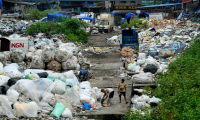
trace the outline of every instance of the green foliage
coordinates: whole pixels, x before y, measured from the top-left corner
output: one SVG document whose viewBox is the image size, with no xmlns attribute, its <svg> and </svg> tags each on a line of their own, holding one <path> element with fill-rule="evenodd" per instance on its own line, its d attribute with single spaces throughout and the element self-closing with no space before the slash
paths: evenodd
<svg viewBox="0 0 200 120">
<path fill-rule="evenodd" d="M 65 34 L 65 35 L 68 39 L 69 40 L 73 42 L 77 42 L 86 43 L 88 42 L 88 34 L 81 28 L 85 28 L 86 26 L 87 25 L 83 22 L 76 19 L 66 19 L 64 18 L 59 21 L 61 21 L 60 23 L 52 21 L 53 22 L 38 22 L 29 26 L 26 31 L 28 35 L 33 35 L 33 36 L 39 33 L 44 33 L 48 34 L 50 33 L 51 35 L 56 34 Z"/>
<path fill-rule="evenodd" d="M 134 26 L 135 25 L 139 28 L 147 28 L 148 26 L 147 22 L 142 23 L 142 21 L 145 19 L 140 19 L 142 18 L 138 19 L 135 19 L 131 22 L 129 24 L 127 23 L 122 24 L 121 27 L 121 28 L 130 27 Z"/>
<path fill-rule="evenodd" d="M 147 119 L 162 120 L 199 120 L 200 118 L 200 91 L 200 46 L 200 36 L 197 36 L 192 42 L 191 46 L 184 51 L 175 61 L 170 63 L 168 70 L 165 74 L 160 74 L 157 80 L 155 81 L 161 86 L 157 88 L 156 87 L 155 91 L 151 91 L 151 96 L 155 96 L 161 99 L 163 99 L 162 100 L 159 105 L 159 106 L 152 110 L 151 114 L 148 114 L 145 116 L 138 115 L 134 113 L 129 113 L 125 115 L 125 117 L 130 116 L 135 117 L 132 119 L 143 120 Z"/>
<path fill-rule="evenodd" d="M 24 15 L 25 19 L 30 20 L 39 20 L 45 17 L 47 17 L 47 14 L 49 13 L 53 13 L 56 12 L 52 9 L 50 10 L 40 11 L 37 9 L 32 9 L 34 10 L 28 9 L 27 11 L 28 13 Z"/>
</svg>

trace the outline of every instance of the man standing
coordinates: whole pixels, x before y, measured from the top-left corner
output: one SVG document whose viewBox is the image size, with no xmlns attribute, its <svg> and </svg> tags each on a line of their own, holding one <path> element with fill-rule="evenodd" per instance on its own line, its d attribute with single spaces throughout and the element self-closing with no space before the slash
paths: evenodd
<svg viewBox="0 0 200 120">
<path fill-rule="evenodd" d="M 108 98 L 108 101 L 107 101 L 108 105 L 107 105 L 108 108 L 110 106 L 110 103 L 111 103 L 111 98 L 113 98 L 114 95 L 114 90 L 112 88 L 108 88 L 104 90 L 104 89 L 101 90 L 101 92 L 103 92 L 104 94 L 103 98 L 102 98 L 102 104 L 104 102 L 104 100 L 106 100 Z M 106 97 L 106 98 L 105 97 Z M 109 97 L 109 98 L 108 97 Z M 104 99 L 105 98 L 105 99 Z"/>
<path fill-rule="evenodd" d="M 118 85 L 118 89 L 120 102 L 121 104 L 121 95 L 123 95 L 125 100 L 126 104 L 128 103 L 126 99 L 126 85 L 124 81 L 126 80 L 122 79 L 120 83 Z"/>
</svg>

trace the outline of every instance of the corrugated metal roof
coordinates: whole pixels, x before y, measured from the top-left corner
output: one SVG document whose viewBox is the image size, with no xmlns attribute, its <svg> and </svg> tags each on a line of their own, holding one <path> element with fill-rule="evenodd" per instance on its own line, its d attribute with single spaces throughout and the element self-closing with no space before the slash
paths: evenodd
<svg viewBox="0 0 200 120">
<path fill-rule="evenodd" d="M 147 6 L 139 7 L 137 8 L 145 8 L 158 7 L 169 6 L 173 6 L 183 4 L 181 3 L 176 3 L 172 4 L 166 4 L 154 5 Z"/>
</svg>

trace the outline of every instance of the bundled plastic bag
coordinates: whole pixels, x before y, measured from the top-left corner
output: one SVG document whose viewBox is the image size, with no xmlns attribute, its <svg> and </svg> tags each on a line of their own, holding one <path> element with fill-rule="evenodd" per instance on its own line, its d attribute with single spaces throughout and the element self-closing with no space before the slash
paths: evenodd
<svg viewBox="0 0 200 120">
<path fill-rule="evenodd" d="M 150 97 L 150 100 L 147 102 L 151 105 L 154 104 L 158 105 L 161 100 L 162 99 L 157 98 L 156 99 L 154 95 L 151 99 Z"/>
<path fill-rule="evenodd" d="M 74 88 L 68 88 L 65 93 L 65 94 L 62 95 L 63 98 L 67 101 L 73 106 L 77 107 L 81 107 L 82 105 L 82 103 L 80 101 L 80 95 L 78 91 L 73 89 Z"/>
<path fill-rule="evenodd" d="M 144 102 L 136 102 L 134 105 L 135 108 L 139 110 L 144 110 L 146 108 L 150 108 L 150 105 Z"/>
<path fill-rule="evenodd" d="M 140 68 L 142 68 L 138 65 L 134 67 L 133 72 L 140 72 Z"/>
<path fill-rule="evenodd" d="M 60 49 L 56 51 L 55 54 L 55 60 L 59 62 L 64 62 L 68 60 L 71 56 L 66 50 Z"/>
<path fill-rule="evenodd" d="M 26 69 L 26 64 L 23 60 L 22 62 L 17 63 L 19 67 L 18 69 L 22 69 L 22 70 Z"/>
<path fill-rule="evenodd" d="M 41 78 L 47 78 L 48 77 L 48 73 L 46 72 L 40 72 L 42 73 L 37 73 L 37 75 Z"/>
<path fill-rule="evenodd" d="M 73 111 L 73 108 L 71 104 L 63 98 L 62 97 L 61 95 L 56 94 L 55 97 L 56 97 L 56 101 L 62 104 L 71 111 Z"/>
<path fill-rule="evenodd" d="M 65 106 L 58 102 L 57 103 L 53 111 L 50 115 L 54 117 L 59 118 L 61 116 L 65 109 Z"/>
<path fill-rule="evenodd" d="M 13 111 L 11 107 L 12 102 L 10 101 L 8 97 L 4 95 L 0 95 L 0 100 L 2 113 L 1 114 L 5 115 L 10 118 L 16 118 L 13 114 L 13 112 L 11 111 Z"/>
<path fill-rule="evenodd" d="M 26 53 L 26 60 L 31 61 L 33 56 L 34 56 L 34 53 L 33 52 L 30 52 Z"/>
<path fill-rule="evenodd" d="M 10 58 L 11 52 L 9 51 L 4 51 L 3 53 L 5 57 L 6 62 L 7 61 L 11 61 L 11 56 Z"/>
<path fill-rule="evenodd" d="M 150 73 L 155 74 L 158 69 L 158 67 L 156 65 L 152 64 L 148 64 L 144 67 L 143 71 L 146 72 L 152 72 Z"/>
<path fill-rule="evenodd" d="M 136 64 L 141 66 L 141 65 L 145 64 L 145 60 L 143 60 L 139 59 L 139 61 L 138 59 Z"/>
<path fill-rule="evenodd" d="M 135 62 L 134 64 L 132 64 L 126 68 L 128 69 L 126 70 L 132 71 L 133 71 L 133 70 L 136 66 Z"/>
<path fill-rule="evenodd" d="M 91 86 L 90 82 L 86 81 L 82 82 L 80 84 L 80 89 L 91 89 Z"/>
<path fill-rule="evenodd" d="M 37 74 L 31 74 L 27 76 L 29 77 L 27 78 L 34 80 L 40 79 L 40 76 Z"/>
<path fill-rule="evenodd" d="M 6 57 L 3 52 L 0 52 L 0 62 L 5 65 L 6 63 Z"/>
<path fill-rule="evenodd" d="M 34 53 L 36 50 L 37 49 L 33 46 L 29 46 L 29 52 L 30 52 Z"/>
<path fill-rule="evenodd" d="M 38 104 L 34 102 L 31 102 L 27 103 L 15 103 L 14 106 L 15 114 L 17 117 L 22 116 L 33 117 L 37 117 L 37 113 L 39 109 L 38 105 L 36 105 Z"/>
<path fill-rule="evenodd" d="M 21 78 L 17 77 L 15 78 L 13 78 L 9 79 L 7 85 L 11 86 L 15 84 L 18 80 L 21 80 Z"/>
<path fill-rule="evenodd" d="M 15 101 L 17 101 L 18 97 L 19 99 L 19 94 L 16 90 L 10 89 L 8 90 L 6 95 L 11 99 Z"/>
<path fill-rule="evenodd" d="M 35 51 L 35 55 L 39 56 L 40 58 L 42 55 L 42 51 L 43 50 L 39 49 Z"/>
<path fill-rule="evenodd" d="M 53 107 L 56 105 L 56 101 L 57 101 L 55 96 L 53 96 L 55 95 L 49 92 L 45 92 L 42 96 L 42 102 L 43 102 L 47 103 Z"/>
<path fill-rule="evenodd" d="M 123 57 L 132 56 L 133 56 L 133 49 L 130 47 L 124 47 L 121 52 L 120 52 Z"/>
<path fill-rule="evenodd" d="M 146 53 L 139 53 L 138 59 L 146 59 Z"/>
<path fill-rule="evenodd" d="M 62 66 L 63 70 L 76 70 L 77 68 L 77 64 L 74 60 L 70 59 L 66 60 L 68 61 L 62 62 Z"/>
<path fill-rule="evenodd" d="M 17 69 L 19 68 L 18 64 L 14 63 L 13 63 L 9 65 L 4 67 L 4 74 L 5 76 L 9 76 L 10 78 L 21 77 L 24 75 Z"/>
<path fill-rule="evenodd" d="M 61 71 L 62 67 L 61 69 L 61 64 L 59 62 L 55 61 L 52 61 L 48 63 L 47 68 L 50 70 L 57 71 Z"/>
<path fill-rule="evenodd" d="M 3 85 L 1 86 L 0 87 L 0 94 L 6 95 L 7 92 L 10 87 L 7 85 Z"/>
<path fill-rule="evenodd" d="M 158 56 L 162 58 L 167 58 L 173 56 L 174 56 L 174 51 L 172 50 L 161 50 L 160 49 L 159 54 Z"/>
<path fill-rule="evenodd" d="M 11 54 L 11 58 L 13 61 L 13 62 L 17 63 L 22 62 L 25 58 L 26 53 L 25 52 L 24 50 L 16 49 L 17 50 L 13 50 Z"/>
<path fill-rule="evenodd" d="M 0 86 L 5 85 L 7 84 L 9 79 L 10 79 L 8 76 L 0 75 Z"/>
<path fill-rule="evenodd" d="M 44 69 L 45 67 L 44 63 L 41 58 L 42 57 L 40 57 L 36 55 L 32 57 L 32 61 L 30 65 L 30 68 L 35 69 Z"/>
<path fill-rule="evenodd" d="M 80 99 L 83 104 L 86 102 L 90 102 L 91 97 L 84 94 L 80 94 Z"/>
<path fill-rule="evenodd" d="M 62 117 L 72 119 L 72 112 L 67 108 L 66 107 L 63 113 L 62 112 Z"/>
<path fill-rule="evenodd" d="M 2 75 L 4 72 L 3 65 L 0 61 L 0 74 Z"/>
<path fill-rule="evenodd" d="M 65 83 L 59 80 L 55 80 L 54 84 L 55 84 L 52 90 L 52 93 L 56 94 L 60 94 L 61 95 L 65 93 L 66 91 L 66 87 Z"/>
<path fill-rule="evenodd" d="M 43 49 L 42 52 L 42 60 L 45 62 L 49 62 L 53 60 L 54 60 L 54 54 L 55 56 L 54 52 L 55 53 L 54 51 L 49 48 L 51 47 L 47 47 Z"/>
<path fill-rule="evenodd" d="M 34 82 L 30 80 L 18 80 L 20 81 L 16 82 L 17 83 L 10 88 L 13 89 L 19 92 L 20 93 L 22 93 L 28 97 L 32 100 L 38 103 L 39 103 L 40 94 L 38 90 L 37 92 L 37 87 L 35 83 L 34 85 Z"/>
<path fill-rule="evenodd" d="M 66 80 L 63 74 L 59 73 L 51 73 L 53 74 L 49 74 L 48 77 L 48 78 L 52 78 L 60 80 L 64 82 L 66 81 Z"/>
<path fill-rule="evenodd" d="M 132 81 L 136 83 L 149 83 L 153 82 L 153 77 L 152 73 L 140 73 L 132 76 Z"/>
<path fill-rule="evenodd" d="M 26 69 L 23 73 L 24 75 L 33 74 L 39 73 L 46 72 L 49 74 L 52 74 L 53 72 L 54 71 L 46 70 L 47 71 L 40 69 Z"/>
<path fill-rule="evenodd" d="M 78 86 L 79 84 L 79 82 L 77 78 L 74 74 L 72 70 L 69 71 L 62 74 L 65 76 L 66 79 L 67 77 L 66 82 L 70 82 L 74 85 L 72 86 Z"/>
</svg>

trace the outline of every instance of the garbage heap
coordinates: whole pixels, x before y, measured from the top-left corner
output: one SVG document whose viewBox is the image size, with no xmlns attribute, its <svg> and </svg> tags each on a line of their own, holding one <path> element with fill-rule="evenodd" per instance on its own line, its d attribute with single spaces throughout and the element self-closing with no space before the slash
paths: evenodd
<svg viewBox="0 0 200 120">
<path fill-rule="evenodd" d="M 158 73 L 162 72 L 166 72 L 168 65 L 178 57 L 185 49 L 189 47 L 192 39 L 196 36 L 200 34 L 199 28 L 200 24 L 195 23 L 191 22 L 187 22 L 183 23 L 179 21 L 169 20 L 158 21 L 154 20 L 149 20 L 149 25 L 151 26 L 148 30 L 143 30 L 138 34 L 140 43 L 139 47 L 139 51 L 135 51 L 129 47 L 124 47 L 121 52 L 121 61 L 123 61 L 124 65 L 123 67 L 120 67 L 121 72 L 120 77 L 126 77 L 131 78 L 134 84 L 155 84 L 155 86 L 160 86 L 157 85 L 155 80 Z M 158 101 L 161 99 L 155 98 L 150 98 L 146 96 L 133 96 L 132 100 L 133 106 L 133 110 L 142 110 L 147 107 L 158 105 Z M 127 74 L 132 72 L 136 73 L 132 77 Z"/>
<path fill-rule="evenodd" d="M 3 64 L 0 62 L 0 72 L 5 74 L 0 76 L 1 79 L 0 84 L 0 104 L 1 102 L 0 111 L 1 118 L 6 115 L 9 118 L 14 118 L 22 116 L 26 118 L 27 117 L 35 117 L 48 119 L 59 118 L 59 117 L 72 119 L 77 113 L 77 107 L 82 108 L 81 110 L 90 110 L 99 109 L 101 106 L 100 102 L 96 101 L 101 98 L 102 94 L 96 86 L 92 88 L 90 83 L 87 81 L 79 83 L 78 79 L 74 74 L 72 70 L 65 72 L 61 73 L 57 73 L 53 71 L 38 69 L 26 69 L 22 74 L 18 69 L 19 66 L 15 63 L 13 63 L 3 68 Z M 6 76 L 6 71 L 11 71 L 10 76 Z M 21 74 L 23 77 L 16 76 L 14 74 Z"/>
</svg>

